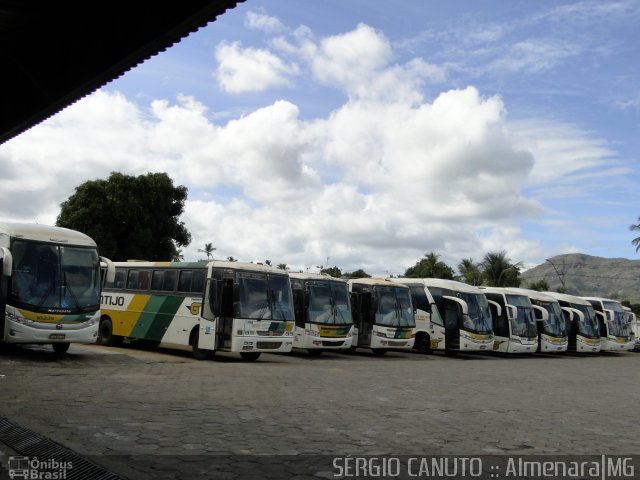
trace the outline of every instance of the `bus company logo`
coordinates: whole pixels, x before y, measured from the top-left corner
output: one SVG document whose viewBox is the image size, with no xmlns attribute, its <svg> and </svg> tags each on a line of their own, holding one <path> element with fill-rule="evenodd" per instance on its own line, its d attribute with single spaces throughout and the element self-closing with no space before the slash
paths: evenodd
<svg viewBox="0 0 640 480">
<path fill-rule="evenodd" d="M 194 302 L 190 305 L 187 305 L 187 307 L 192 315 L 198 315 L 200 311 L 202 304 L 203 303 Z"/>
<path fill-rule="evenodd" d="M 31 458 L 26 456 L 9 456 L 8 461 L 8 470 L 10 479 L 41 480 L 63 480 L 67 478 L 68 471 L 72 469 L 72 462 L 63 462 L 52 459 L 42 461 L 35 457 Z"/>
</svg>

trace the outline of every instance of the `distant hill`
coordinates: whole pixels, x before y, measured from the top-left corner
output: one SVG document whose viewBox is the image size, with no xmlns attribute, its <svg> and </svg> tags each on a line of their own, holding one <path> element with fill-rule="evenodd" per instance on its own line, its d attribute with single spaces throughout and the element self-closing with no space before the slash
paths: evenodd
<svg viewBox="0 0 640 480">
<path fill-rule="evenodd" d="M 640 303 L 640 260 L 632 260 L 620 258 L 605 258 L 576 253 L 554 256 L 546 262 L 520 274 L 523 281 L 521 286 L 526 288 L 530 284 L 544 279 L 549 285 L 552 291 L 556 291 L 562 285 L 559 277 L 563 277 L 567 293 L 584 296 L 600 296 L 620 300 L 628 300 L 632 303 Z"/>
</svg>

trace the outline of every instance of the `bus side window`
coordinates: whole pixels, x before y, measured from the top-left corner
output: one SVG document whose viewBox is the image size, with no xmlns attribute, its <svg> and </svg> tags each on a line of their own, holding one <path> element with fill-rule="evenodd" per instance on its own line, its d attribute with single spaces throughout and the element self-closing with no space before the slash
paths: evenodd
<svg viewBox="0 0 640 480">
<path fill-rule="evenodd" d="M 151 272 L 147 270 L 143 270 L 139 272 L 139 273 L 137 289 L 141 290 L 145 290 L 149 289 Z"/>
<path fill-rule="evenodd" d="M 129 289 L 137 289 L 139 272 L 138 270 L 129 270 L 128 272 L 126 288 Z"/>
<path fill-rule="evenodd" d="M 190 291 L 194 293 L 202 294 L 204 290 L 206 270 L 202 269 L 203 270 L 194 270 L 192 276 L 191 287 Z"/>
<path fill-rule="evenodd" d="M 162 286 L 162 291 L 174 291 L 176 287 L 177 281 L 177 276 L 178 272 L 175 270 L 165 270 L 164 280 Z"/>
<path fill-rule="evenodd" d="M 151 290 L 162 290 L 163 280 L 165 275 L 164 271 L 157 270 L 153 271 L 151 286 Z"/>
<path fill-rule="evenodd" d="M 178 284 L 178 291 L 183 292 L 187 292 L 191 291 L 192 276 L 193 272 L 190 270 L 182 270 L 180 272 Z"/>
<path fill-rule="evenodd" d="M 126 270 L 118 269 L 116 269 L 116 273 L 113 281 L 111 282 L 106 282 L 105 287 L 116 288 L 120 288 L 118 289 L 124 288 L 126 276 Z"/>
</svg>

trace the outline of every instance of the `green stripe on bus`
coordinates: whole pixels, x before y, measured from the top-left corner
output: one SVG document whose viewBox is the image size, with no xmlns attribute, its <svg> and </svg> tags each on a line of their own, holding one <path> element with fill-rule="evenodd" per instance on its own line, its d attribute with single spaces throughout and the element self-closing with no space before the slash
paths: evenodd
<svg viewBox="0 0 640 480">
<path fill-rule="evenodd" d="M 184 299 L 184 297 L 152 296 L 144 309 L 131 333 L 131 337 L 141 339 L 145 339 L 155 341 L 161 341 Z"/>
</svg>

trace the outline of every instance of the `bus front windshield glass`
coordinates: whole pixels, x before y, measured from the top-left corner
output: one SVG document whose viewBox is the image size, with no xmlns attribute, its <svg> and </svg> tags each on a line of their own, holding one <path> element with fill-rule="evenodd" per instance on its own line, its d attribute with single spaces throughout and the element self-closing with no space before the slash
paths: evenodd
<svg viewBox="0 0 640 480">
<path fill-rule="evenodd" d="M 67 310 L 86 311 L 98 309 L 100 302 L 100 275 L 98 254 L 94 248 L 59 246 L 27 241 L 14 241 L 12 249 L 14 260 L 10 295 L 13 302 L 38 310 L 45 311 L 61 309 Z"/>
<path fill-rule="evenodd" d="M 576 304 L 572 306 L 583 314 L 584 319 L 582 321 L 578 315 L 577 317 L 579 334 L 591 338 L 600 338 L 599 327 L 597 317 L 595 311 L 591 305 Z"/>
<path fill-rule="evenodd" d="M 630 334 L 629 325 L 623 308 L 621 304 L 617 302 L 603 301 L 604 308 L 613 311 L 613 318 L 608 322 L 609 330 L 609 334 L 618 337 L 628 337 Z"/>
<path fill-rule="evenodd" d="M 561 308 L 558 302 L 553 302 L 539 301 L 538 304 L 548 312 L 548 319 L 543 324 L 543 331 L 547 334 L 558 337 L 566 337 L 567 335 L 566 327 Z"/>
<path fill-rule="evenodd" d="M 375 288 L 378 299 L 375 316 L 375 324 L 393 327 L 415 327 L 415 322 L 409 288 L 378 286 Z"/>
<path fill-rule="evenodd" d="M 506 298 L 508 304 L 515 306 L 517 310 L 517 314 L 516 318 L 511 320 L 511 324 L 512 334 L 517 336 L 531 339 L 533 338 L 537 338 L 537 326 L 532 305 L 528 297 L 519 295 L 508 295 L 507 293 Z"/>
<path fill-rule="evenodd" d="M 353 323 L 347 285 L 341 282 L 320 280 L 322 281 L 308 281 L 307 285 L 309 297 L 308 320 L 311 323 L 328 324 L 338 324 L 343 325 Z"/>
<path fill-rule="evenodd" d="M 241 318 L 287 321 L 294 321 L 294 316 L 289 281 L 288 277 L 281 275 L 272 275 L 261 273 L 247 273 L 243 272 L 238 274 L 239 298 L 239 313 Z"/>
<path fill-rule="evenodd" d="M 454 295 L 466 302 L 468 309 L 468 314 L 464 320 L 462 326 L 465 330 L 477 333 L 492 333 L 492 320 L 488 302 L 484 294 L 476 294 L 460 292 L 455 292 Z"/>
</svg>

